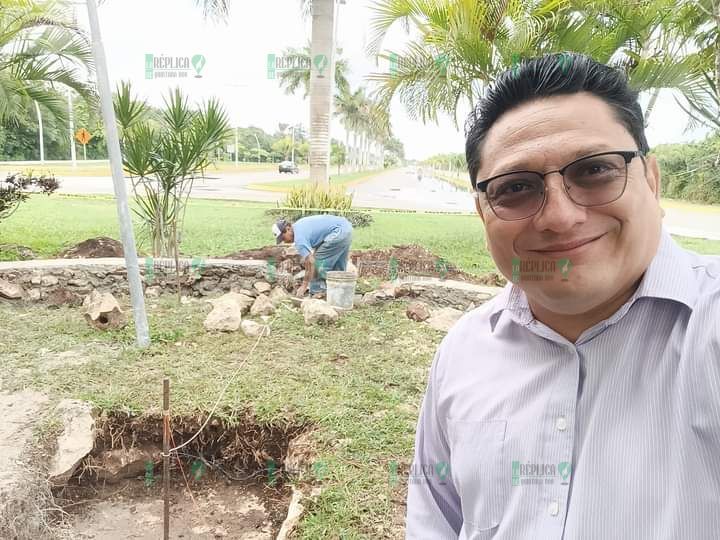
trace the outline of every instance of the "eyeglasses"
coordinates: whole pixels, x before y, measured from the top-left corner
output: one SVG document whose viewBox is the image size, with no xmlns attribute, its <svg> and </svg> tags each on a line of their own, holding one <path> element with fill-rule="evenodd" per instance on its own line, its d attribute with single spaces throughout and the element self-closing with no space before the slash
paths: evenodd
<svg viewBox="0 0 720 540">
<path fill-rule="evenodd" d="M 541 173 L 533 171 L 518 171 L 502 174 L 483 181 L 476 184 L 476 197 L 481 192 L 485 193 L 489 205 L 499 219 L 510 221 L 525 219 L 538 213 L 545 203 L 546 197 L 545 176 L 558 171 L 562 175 L 564 189 L 567 195 L 575 204 L 585 207 L 601 206 L 613 202 L 621 197 L 627 185 L 628 165 L 636 157 L 643 157 L 644 153 L 638 149 L 633 151 L 616 151 L 600 153 L 578 159 L 558 170 Z"/>
</svg>

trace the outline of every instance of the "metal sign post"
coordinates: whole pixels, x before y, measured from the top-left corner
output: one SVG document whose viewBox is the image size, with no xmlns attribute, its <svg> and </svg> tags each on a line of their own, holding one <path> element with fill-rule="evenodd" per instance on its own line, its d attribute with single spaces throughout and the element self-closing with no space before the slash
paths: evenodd
<svg viewBox="0 0 720 540">
<path fill-rule="evenodd" d="M 87 0 L 87 5 L 100 101 L 103 121 L 105 126 L 107 147 L 109 155 L 124 253 L 136 332 L 137 346 L 146 348 L 150 342 L 143 292 L 139 269 L 135 242 L 122 167 L 122 160 L 105 56 L 101 38 L 96 4 L 95 0 Z"/>
</svg>

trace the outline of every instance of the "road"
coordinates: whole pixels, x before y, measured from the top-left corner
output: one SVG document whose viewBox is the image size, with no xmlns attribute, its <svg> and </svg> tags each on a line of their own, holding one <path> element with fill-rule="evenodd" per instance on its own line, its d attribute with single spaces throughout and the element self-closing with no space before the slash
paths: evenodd
<svg viewBox="0 0 720 540">
<path fill-rule="evenodd" d="M 424 176 L 419 182 L 412 168 L 382 172 L 369 180 L 348 189 L 354 194 L 354 205 L 359 207 L 444 212 L 474 212 L 474 207 L 472 195 L 445 182 Z M 307 170 L 297 175 L 279 175 L 274 171 L 229 173 L 214 173 L 211 177 L 196 181 L 191 196 L 201 198 L 232 199 L 275 203 L 285 198 L 283 193 L 248 189 L 248 184 L 307 178 Z M 686 209 L 666 208 L 665 227 L 673 234 L 692 237 L 720 240 L 720 212 L 696 212 Z M 63 177 L 58 193 L 86 194 L 114 194 L 111 177 Z"/>
</svg>

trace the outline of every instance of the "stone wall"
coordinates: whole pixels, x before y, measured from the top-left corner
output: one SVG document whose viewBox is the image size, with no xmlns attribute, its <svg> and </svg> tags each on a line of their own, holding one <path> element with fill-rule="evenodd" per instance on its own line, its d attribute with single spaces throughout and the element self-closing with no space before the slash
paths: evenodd
<svg viewBox="0 0 720 540">
<path fill-rule="evenodd" d="M 83 297 L 94 289 L 120 296 L 129 294 L 125 261 L 121 258 L 101 259 L 66 259 L 0 262 L 0 297 L 9 300 L 41 301 L 48 298 L 54 291 L 63 289 Z M 273 268 L 269 268 L 265 261 L 243 261 L 223 259 L 204 259 L 201 266 L 193 265 L 189 259 L 181 259 L 181 288 L 184 295 L 203 296 L 221 291 L 226 292 L 232 289 L 251 289 L 256 281 L 278 282 L 287 287 L 292 286 L 292 276 Z M 156 259 L 151 267 L 140 264 L 140 273 L 145 289 L 152 287 L 156 293 L 176 291 L 176 279 L 173 260 Z"/>
</svg>

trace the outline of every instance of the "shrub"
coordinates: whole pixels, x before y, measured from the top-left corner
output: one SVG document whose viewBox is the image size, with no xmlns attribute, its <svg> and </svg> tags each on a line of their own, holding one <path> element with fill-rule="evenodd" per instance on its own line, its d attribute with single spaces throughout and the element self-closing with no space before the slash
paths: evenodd
<svg viewBox="0 0 720 540">
<path fill-rule="evenodd" d="M 326 214 L 344 215 L 355 227 L 363 227 L 369 225 L 373 219 L 370 213 L 351 209 L 353 194 L 347 194 L 342 187 L 331 187 L 327 189 L 315 184 L 293 188 L 288 194 L 282 206 L 269 210 L 265 213 L 274 217 L 282 217 L 293 221 L 309 215 Z"/>
<path fill-rule="evenodd" d="M 17 173 L 15 174 L 8 174 L 5 180 L 0 182 L 0 220 L 4 219 L 13 214 L 20 204 L 28 199 L 31 192 L 40 192 L 49 195 L 59 187 L 59 183 L 53 175 L 48 176 L 44 175 L 37 177 L 32 175 L 31 171 L 26 174 Z"/>
</svg>

